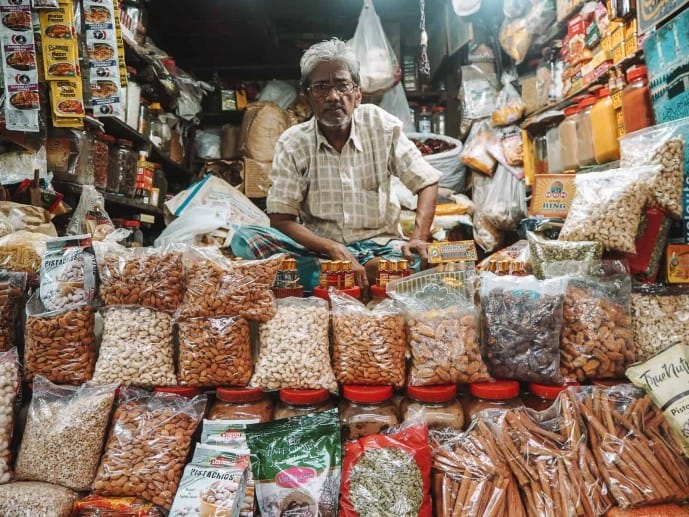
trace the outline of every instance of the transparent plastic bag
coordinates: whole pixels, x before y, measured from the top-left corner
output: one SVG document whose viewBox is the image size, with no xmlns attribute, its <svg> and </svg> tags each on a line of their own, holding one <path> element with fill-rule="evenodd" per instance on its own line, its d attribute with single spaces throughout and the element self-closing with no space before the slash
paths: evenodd
<svg viewBox="0 0 689 517">
<path fill-rule="evenodd" d="M 498 82 L 496 75 L 493 73 L 488 73 L 478 65 L 469 65 L 461 67 L 462 84 L 461 89 L 461 95 L 463 112 L 463 118 L 473 120 L 482 119 L 491 115 L 495 108 L 498 92 L 497 88 Z"/>
<path fill-rule="evenodd" d="M 500 145 L 507 165 L 519 167 L 523 165 L 524 160 L 523 151 L 522 134 L 521 129 L 517 126 L 510 126 L 502 129 L 500 136 Z"/>
<path fill-rule="evenodd" d="M 9 517 L 21 517 L 31 515 L 48 515 L 52 517 L 71 517 L 74 504 L 77 499 L 78 494 L 70 489 L 48 483 L 36 482 L 14 482 L 0 486 L 0 514 Z"/>
<path fill-rule="evenodd" d="M 347 295 L 334 292 L 330 294 L 332 307 L 332 331 L 333 335 L 332 358 L 333 369 L 338 383 L 343 384 L 389 385 L 401 388 L 405 382 L 405 361 L 406 345 L 404 319 L 399 312 L 389 300 L 383 301 L 371 311 L 359 301 Z"/>
<path fill-rule="evenodd" d="M 601 260 L 603 252 L 603 247 L 600 242 L 592 241 L 565 241 L 548 239 L 544 237 L 539 233 L 528 231 L 526 233 L 531 255 L 531 262 L 534 274 L 537 278 L 541 279 L 545 278 L 544 268 L 551 262 L 574 260 L 588 261 Z"/>
<path fill-rule="evenodd" d="M 20 308 L 23 304 L 27 281 L 27 273 L 15 272 L 0 270 L 0 353 L 9 350 L 15 346 L 17 341 L 17 332 L 21 326 Z"/>
<path fill-rule="evenodd" d="M 499 276 L 489 272 L 482 272 L 480 292 L 482 311 L 482 355 L 488 367 L 489 373 L 496 378 L 543 384 L 562 384 L 563 378 L 560 372 L 560 361 L 559 344 L 563 313 L 564 294 L 567 283 L 566 279 L 560 278 L 541 281 L 532 276 Z"/>
<path fill-rule="evenodd" d="M 132 498 L 110 497 L 94 495 L 89 495 L 78 500 L 74 508 L 74 517 L 165 517 L 163 511 L 151 503 L 139 498 Z"/>
<path fill-rule="evenodd" d="M 239 316 L 262 322 L 268 321 L 275 313 L 275 300 L 270 288 L 273 284 L 279 268 L 286 255 L 282 254 L 274 255 L 267 259 L 234 261 L 227 259 L 217 249 L 193 247 L 185 253 L 185 264 L 186 282 L 183 300 L 177 313 L 178 318 L 229 316 Z"/>
<path fill-rule="evenodd" d="M 16 348 L 13 348 L 6 352 L 0 352 L 0 415 L 5 415 L 0 422 L 0 485 L 9 482 L 11 478 L 12 458 L 12 454 L 10 446 L 12 442 L 15 404 L 19 394 L 21 379 L 18 353 Z"/>
<path fill-rule="evenodd" d="M 40 375 L 54 383 L 77 385 L 92 379 L 96 360 L 95 345 L 95 310 L 88 304 L 83 304 L 64 309 L 49 311 L 43 306 L 38 292 L 34 292 L 26 306 L 25 344 L 24 357 L 24 374 L 27 381 L 32 381 L 35 375 Z"/>
<path fill-rule="evenodd" d="M 526 192 L 524 182 L 515 178 L 503 165 L 498 165 L 497 171 L 492 179 L 491 187 L 488 191 L 481 212 L 486 219 L 497 229 L 507 231 L 513 231 L 517 229 L 520 221 L 526 217 Z"/>
<path fill-rule="evenodd" d="M 113 242 L 95 242 L 94 246 L 100 279 L 99 294 L 101 302 L 105 305 L 138 305 L 165 311 L 175 311 L 182 301 L 184 289 L 183 245 L 170 245 L 157 248 L 126 248 Z"/>
<path fill-rule="evenodd" d="M 495 136 L 487 120 L 476 121 L 473 125 L 460 156 L 462 161 L 465 165 L 486 175 L 491 176 L 495 168 L 497 162 L 489 152 L 488 149 Z"/>
<path fill-rule="evenodd" d="M 630 168 L 614 169 L 593 174 L 578 174 L 575 178 L 576 193 L 563 227 L 559 236 L 559 240 L 572 241 L 600 241 L 606 250 L 636 253 L 635 242 L 644 206 L 649 198 L 649 183 L 653 181 L 659 171 L 659 166 L 642 166 Z"/>
<path fill-rule="evenodd" d="M 114 383 L 135 385 L 147 387 L 177 385 L 173 360 L 173 324 L 171 316 L 164 312 L 144 307 L 130 306 L 111 306 L 101 310 L 104 320 L 103 335 L 98 358 L 93 376 L 93 383 L 98 384 Z"/>
<path fill-rule="evenodd" d="M 298 95 L 296 88 L 287 82 L 274 79 L 269 81 L 261 91 L 258 98 L 259 101 L 269 102 L 273 102 L 278 105 L 283 109 L 288 109 L 296 102 Z"/>
<path fill-rule="evenodd" d="M 494 126 L 507 126 L 515 123 L 521 119 L 526 109 L 526 104 L 512 84 L 512 82 L 518 78 L 509 73 L 504 73 L 502 79 L 503 87 L 498 96 L 496 104 L 496 108 L 491 115 L 491 121 Z"/>
<path fill-rule="evenodd" d="M 83 185 L 81 195 L 77 206 L 73 213 L 69 224 L 66 229 L 66 235 L 72 235 L 91 234 L 94 240 L 102 240 L 108 233 L 113 232 L 115 228 L 109 216 L 104 208 L 105 204 L 102 194 L 92 185 Z"/>
<path fill-rule="evenodd" d="M 384 94 L 379 106 L 389 113 L 395 116 L 402 121 L 403 127 L 403 131 L 407 133 L 415 131 L 415 126 L 412 119 L 408 102 L 405 93 L 404 88 L 400 82 L 395 87 L 388 91 Z"/>
<path fill-rule="evenodd" d="M 177 321 L 179 341 L 178 380 L 180 384 L 198 387 L 233 386 L 247 386 L 253 372 L 252 353 L 248 321 L 239 317 L 218 317 L 216 318 L 196 318 Z"/>
<path fill-rule="evenodd" d="M 503 237 L 502 233 L 487 220 L 483 213 L 483 209 L 485 205 L 487 194 L 492 183 L 492 178 L 479 174 L 473 174 L 472 179 L 473 189 L 472 194 L 472 198 L 474 202 L 473 227 L 473 237 L 476 243 L 485 251 L 489 253 L 499 248 L 502 242 Z"/>
<path fill-rule="evenodd" d="M 190 450 L 193 435 L 203 415 L 207 400 L 205 395 L 199 395 L 191 399 L 176 394 L 148 392 L 137 388 L 129 387 L 121 390 L 103 454 L 92 487 L 94 493 L 104 495 L 140 497 L 169 510 Z"/>
<path fill-rule="evenodd" d="M 353 37 L 348 43 L 354 52 L 360 64 L 360 87 L 365 94 L 373 95 L 382 93 L 390 89 L 398 83 L 401 77 L 401 71 L 395 53 L 386 36 L 372 2 L 365 2 L 359 17 L 358 23 Z"/>
<path fill-rule="evenodd" d="M 33 393 L 15 467 L 17 478 L 22 480 L 41 481 L 57 484 L 79 491 L 89 490 L 96 473 L 115 395 L 116 385 L 89 387 L 85 385 L 80 387 L 58 386 L 39 376 L 33 381 Z"/>
<path fill-rule="evenodd" d="M 501 25 L 499 33 L 499 40 L 502 47 L 506 54 L 515 60 L 516 64 L 520 64 L 525 59 L 533 38 L 532 28 L 529 26 L 527 17 L 521 17 L 512 19 L 506 18 Z"/>
<path fill-rule="evenodd" d="M 331 366 L 329 348 L 329 311 L 327 302 L 319 298 L 299 298 L 289 297 L 277 300 L 277 309 L 273 318 L 259 326 L 259 352 L 250 386 L 270 391 L 286 388 L 291 389 L 326 389 L 337 393 L 337 383 Z"/>
<path fill-rule="evenodd" d="M 40 271 L 41 259 L 46 250 L 46 243 L 51 237 L 41 233 L 34 233 L 27 231 L 21 230 L 0 238 L 0 267 L 7 270 L 25 272 L 31 274 L 35 274 Z M 35 280 L 35 275 L 30 275 L 28 281 Z"/>
<path fill-rule="evenodd" d="M 564 261 L 547 264 L 545 270 L 545 278 L 568 277 L 568 283 L 565 293 L 563 309 L 563 320 L 560 339 L 560 368 L 565 378 L 582 382 L 593 379 L 623 379 L 627 367 L 636 361 L 636 348 L 633 338 L 630 309 L 631 279 L 627 265 L 623 261 L 608 260 L 604 261 Z"/>
</svg>

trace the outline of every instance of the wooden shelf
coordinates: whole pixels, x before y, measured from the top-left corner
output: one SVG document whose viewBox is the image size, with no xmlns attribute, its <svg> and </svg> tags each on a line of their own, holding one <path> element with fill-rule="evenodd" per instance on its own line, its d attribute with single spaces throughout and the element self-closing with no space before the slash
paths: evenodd
<svg viewBox="0 0 689 517">
<path fill-rule="evenodd" d="M 246 110 L 234 110 L 232 111 L 226 111 L 214 113 L 204 112 L 198 114 L 197 116 L 199 119 L 202 126 L 210 126 L 227 124 L 240 125 Z"/>
<path fill-rule="evenodd" d="M 123 197 L 125 196 L 103 191 L 98 189 L 99 193 L 103 196 L 106 204 L 117 205 L 123 207 L 131 208 L 143 213 L 159 216 L 163 216 L 163 209 L 152 205 L 143 203 L 134 199 Z M 69 193 L 81 195 L 82 191 L 82 185 L 77 184 L 64 181 L 55 180 L 53 183 L 57 191 L 65 193 Z"/>
<path fill-rule="evenodd" d="M 428 90 L 424 91 L 405 91 L 405 94 L 408 100 L 428 99 L 439 98 L 441 99 L 447 97 L 447 91 L 437 91 Z"/>
</svg>

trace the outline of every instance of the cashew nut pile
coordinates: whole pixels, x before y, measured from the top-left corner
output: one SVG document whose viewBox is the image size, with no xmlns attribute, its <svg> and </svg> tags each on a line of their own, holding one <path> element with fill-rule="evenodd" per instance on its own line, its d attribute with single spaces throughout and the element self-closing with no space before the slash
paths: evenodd
<svg viewBox="0 0 689 517">
<path fill-rule="evenodd" d="M 17 394 L 20 379 L 16 351 L 11 351 L 4 353 L 0 353 L 0 484 L 9 482 L 11 475 L 10 471 L 11 457 L 10 447 L 11 443 L 13 427 L 13 415 L 14 405 Z"/>
<path fill-rule="evenodd" d="M 104 328 L 100 352 L 93 377 L 93 382 L 97 384 L 119 383 L 137 385 L 146 387 L 176 385 L 173 357 L 172 319 L 169 314 L 144 307 L 113 306 L 104 310 Z"/>
<path fill-rule="evenodd" d="M 245 386 L 249 383 L 253 370 L 252 352 L 249 333 L 249 325 L 247 320 L 237 317 L 219 317 L 217 318 L 197 318 L 178 321 L 179 333 L 179 343 L 178 378 L 180 384 L 201 387 L 224 386 Z"/>
<path fill-rule="evenodd" d="M 481 357 L 478 340 L 477 319 L 475 309 L 463 310 L 452 307 L 445 309 L 437 309 L 418 314 L 407 320 L 407 337 L 411 354 L 411 364 L 409 376 L 409 385 L 414 386 L 483 382 L 491 380 L 486 366 Z"/>
<path fill-rule="evenodd" d="M 201 412 L 189 411 L 196 403 L 192 400 L 182 407 L 174 401 L 154 396 L 149 399 L 129 400 L 120 404 L 115 412 L 107 442 L 92 488 L 95 493 L 103 495 L 141 497 L 167 509 L 171 507 L 190 449 L 192 436 L 201 418 Z"/>
<path fill-rule="evenodd" d="M 95 316 L 91 305 L 84 305 L 63 311 L 28 316 L 25 329 L 25 346 L 24 369 L 27 381 L 31 381 L 35 375 L 42 375 L 52 382 L 59 384 L 68 384 L 77 385 L 92 379 L 96 358 L 94 348 L 95 337 L 94 332 Z"/>
<path fill-rule="evenodd" d="M 631 302 L 633 332 L 638 361 L 645 361 L 651 356 L 674 343 L 680 342 L 689 344 L 689 294 L 660 294 L 632 293 Z"/>
<path fill-rule="evenodd" d="M 338 389 L 336 380 L 330 364 L 329 345 L 329 311 L 327 301 L 317 298 L 288 298 L 277 301 L 277 310 L 275 316 L 269 321 L 260 325 L 259 330 L 260 353 L 250 385 L 254 387 L 260 387 L 266 390 L 277 390 L 282 388 L 301 389 L 327 389 L 334 392 Z"/>
<path fill-rule="evenodd" d="M 49 392 L 43 395 L 36 388 L 31 404 L 24 433 L 15 468 L 17 479 L 49 482 L 80 491 L 89 490 L 97 469 L 115 394 L 113 388 L 110 392 L 102 389 L 83 388 L 61 397 Z"/>
<path fill-rule="evenodd" d="M 346 313 L 333 316 L 333 369 L 338 382 L 344 384 L 362 384 L 403 386 L 405 381 L 405 360 L 406 342 L 403 317 L 396 314 L 367 314 Z"/>
</svg>

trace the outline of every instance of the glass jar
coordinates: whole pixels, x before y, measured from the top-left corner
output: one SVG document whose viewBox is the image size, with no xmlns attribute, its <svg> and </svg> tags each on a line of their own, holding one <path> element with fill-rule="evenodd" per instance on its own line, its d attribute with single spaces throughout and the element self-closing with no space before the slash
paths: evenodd
<svg viewBox="0 0 689 517">
<path fill-rule="evenodd" d="M 654 120 L 647 75 L 647 67 L 642 65 L 630 68 L 627 72 L 627 80 L 628 84 L 622 93 L 622 110 L 625 132 L 628 133 L 653 125 Z"/>
<path fill-rule="evenodd" d="M 107 190 L 111 192 L 120 193 L 130 197 L 134 194 L 136 175 L 136 155 L 133 149 L 133 144 L 130 140 L 118 139 L 116 145 L 110 148 L 110 160 L 108 174 Z"/>
<path fill-rule="evenodd" d="M 217 388 L 216 393 L 216 400 L 211 407 L 208 418 L 212 420 L 248 421 L 262 423 L 272 421 L 274 404 L 260 388 Z"/>
<path fill-rule="evenodd" d="M 523 403 L 519 397 L 519 382 L 508 380 L 499 380 L 491 382 L 475 383 L 470 384 L 470 396 L 466 398 L 464 407 L 467 420 L 470 421 L 479 412 L 486 409 L 509 409 L 522 407 Z"/>
<path fill-rule="evenodd" d="M 328 390 L 324 389 L 318 390 L 307 390 L 281 389 L 279 392 L 279 401 L 274 412 L 274 419 L 280 419 L 295 416 L 303 415 L 326 411 L 335 407 Z"/>
<path fill-rule="evenodd" d="M 548 129 L 546 133 L 548 162 L 548 173 L 558 173 L 563 171 L 561 156 L 561 150 L 559 125 L 553 124 Z"/>
<path fill-rule="evenodd" d="M 620 159 L 620 150 L 617 132 L 617 121 L 611 98 L 607 87 L 603 87 L 599 92 L 597 100 L 591 111 L 591 122 L 593 137 L 595 159 L 598 164 L 601 164 Z"/>
<path fill-rule="evenodd" d="M 379 386 L 343 385 L 343 399 L 340 405 L 341 436 L 343 440 L 356 440 L 363 437 L 379 433 L 398 424 L 399 420 L 398 412 L 392 399 L 393 395 L 393 386 Z"/>
<path fill-rule="evenodd" d="M 564 171 L 574 170 L 578 168 L 579 164 L 578 155 L 578 149 L 577 128 L 578 110 L 578 106 L 572 106 L 565 109 L 565 118 L 561 123 L 559 127 L 560 137 L 560 150 L 561 164 Z"/>
<path fill-rule="evenodd" d="M 143 99 L 141 99 L 139 106 L 137 129 L 140 134 L 147 139 L 150 137 L 150 130 L 151 116 L 150 111 L 148 105 L 144 103 Z"/>
<path fill-rule="evenodd" d="M 161 106 L 159 103 L 155 102 L 149 106 L 150 116 L 150 140 L 159 150 L 165 154 L 169 154 L 169 149 L 171 134 L 170 127 L 167 122 Z"/>
<path fill-rule="evenodd" d="M 591 114 L 592 108 L 596 101 L 596 97 L 592 95 L 586 97 L 579 102 L 579 115 L 577 121 L 578 158 L 579 165 L 590 165 L 595 163 L 595 157 L 592 132 L 591 119 Z"/>
<path fill-rule="evenodd" d="M 538 411 L 542 411 L 548 409 L 553 403 L 560 393 L 571 386 L 579 386 L 579 382 L 569 382 L 562 385 L 557 385 L 557 386 L 532 383 L 528 384 L 529 391 L 522 396 L 522 400 L 525 406 Z"/>
<path fill-rule="evenodd" d="M 432 132 L 436 134 L 445 135 L 446 133 L 446 121 L 445 108 L 441 106 L 435 106 L 432 110 Z"/>
<path fill-rule="evenodd" d="M 418 133 L 432 133 L 432 116 L 427 106 L 421 106 L 420 111 L 418 117 Z"/>
<path fill-rule="evenodd" d="M 124 220 L 124 228 L 130 230 L 131 233 L 127 239 L 128 246 L 131 248 L 138 247 L 143 247 L 143 234 L 140 228 L 141 223 L 137 220 Z"/>
<path fill-rule="evenodd" d="M 534 154 L 534 170 L 535 174 L 546 174 L 548 171 L 548 155 L 546 134 L 543 134 L 536 137 L 533 142 Z"/>
<path fill-rule="evenodd" d="M 109 165 L 109 143 L 114 142 L 112 138 L 99 131 L 89 134 L 89 152 L 87 164 L 88 175 L 93 178 L 93 185 L 99 189 L 105 189 L 107 185 Z"/>
<path fill-rule="evenodd" d="M 422 412 L 423 417 L 429 429 L 443 429 L 448 428 L 462 430 L 464 426 L 464 412 L 462 404 L 457 398 L 457 388 L 454 384 L 450 385 L 415 387 L 408 386 L 405 398 L 401 405 L 400 411 L 403 421 L 407 420 L 415 414 Z"/>
</svg>

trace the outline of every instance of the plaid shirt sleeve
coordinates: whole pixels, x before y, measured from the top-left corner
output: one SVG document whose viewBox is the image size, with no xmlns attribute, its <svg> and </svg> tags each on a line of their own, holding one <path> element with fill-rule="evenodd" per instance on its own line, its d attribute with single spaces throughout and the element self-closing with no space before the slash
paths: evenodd
<svg viewBox="0 0 689 517">
<path fill-rule="evenodd" d="M 392 149 L 389 166 L 391 172 L 400 179 L 403 184 L 411 191 L 415 194 L 423 188 L 438 182 L 442 174 L 436 169 L 426 162 L 421 153 L 416 147 L 414 143 L 403 133 L 401 125 L 393 127 Z"/>
<path fill-rule="evenodd" d="M 307 188 L 307 184 L 296 162 L 297 153 L 281 138 L 277 142 L 270 175 L 272 184 L 267 194 L 266 207 L 269 214 L 278 213 L 299 216 Z"/>
</svg>

